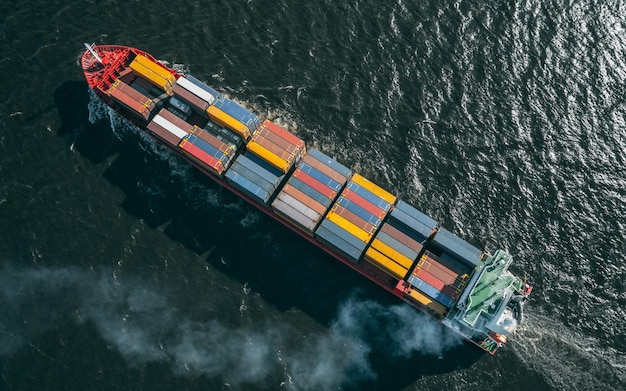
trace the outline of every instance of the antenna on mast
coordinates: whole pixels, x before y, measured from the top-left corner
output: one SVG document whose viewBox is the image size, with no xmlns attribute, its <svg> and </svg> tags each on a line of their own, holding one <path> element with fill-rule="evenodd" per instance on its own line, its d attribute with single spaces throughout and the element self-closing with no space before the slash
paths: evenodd
<svg viewBox="0 0 626 391">
<path fill-rule="evenodd" d="M 95 44 L 90 45 L 86 43 L 84 43 L 85 46 L 88 51 L 90 51 L 90 52 L 98 62 L 102 63 L 102 60 L 98 55 L 93 48 L 93 45 Z"/>
</svg>

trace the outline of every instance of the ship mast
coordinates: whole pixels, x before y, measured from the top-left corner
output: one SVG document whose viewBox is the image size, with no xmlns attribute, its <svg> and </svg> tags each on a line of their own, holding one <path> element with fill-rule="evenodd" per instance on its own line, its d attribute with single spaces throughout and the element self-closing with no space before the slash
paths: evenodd
<svg viewBox="0 0 626 391">
<path fill-rule="evenodd" d="M 98 55 L 93 48 L 93 44 L 91 45 L 84 43 L 84 44 L 86 48 L 98 62 L 102 63 L 103 62 L 101 58 Z"/>
</svg>

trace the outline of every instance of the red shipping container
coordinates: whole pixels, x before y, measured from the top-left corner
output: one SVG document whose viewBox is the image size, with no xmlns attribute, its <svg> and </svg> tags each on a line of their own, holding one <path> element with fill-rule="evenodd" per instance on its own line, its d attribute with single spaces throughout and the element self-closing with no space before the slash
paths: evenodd
<svg viewBox="0 0 626 391">
<path fill-rule="evenodd" d="M 379 219 L 382 219 L 386 215 L 386 211 L 376 206 L 368 201 L 364 198 L 346 188 L 342 193 L 342 196 L 355 203 L 375 216 Z"/>
<path fill-rule="evenodd" d="M 174 146 L 177 146 L 181 140 L 181 138 L 173 134 L 158 124 L 152 121 L 147 125 L 147 129 L 154 133 L 157 136 L 166 142 Z"/>
<path fill-rule="evenodd" d="M 181 119 L 174 114 L 167 110 L 168 109 L 162 108 L 158 114 L 160 115 L 167 120 L 180 128 L 188 133 L 192 132 L 194 128 L 194 126 Z"/>
<path fill-rule="evenodd" d="M 416 252 L 418 253 L 422 250 L 423 245 L 414 239 L 410 237 L 396 228 L 389 224 L 385 224 L 381 227 L 381 231 L 386 233 L 390 236 L 406 246 Z"/>
<path fill-rule="evenodd" d="M 301 181 L 320 193 L 326 197 L 333 200 L 336 195 L 335 191 L 319 182 L 307 174 L 303 172 L 299 169 L 296 169 L 293 175 L 293 177 L 297 178 Z"/>
<path fill-rule="evenodd" d="M 377 227 L 367 222 L 355 214 L 350 211 L 339 205 L 335 204 L 335 205 L 332 209 L 333 211 L 344 218 L 364 231 L 373 234 Z"/>
<path fill-rule="evenodd" d="M 306 205 L 321 215 L 324 215 L 328 209 L 326 207 L 304 193 L 292 186 L 287 183 L 283 188 L 283 192 L 293 197 L 299 201 Z"/>
<path fill-rule="evenodd" d="M 443 289 L 446 284 L 431 274 L 422 269 L 418 269 L 415 274 L 418 277 L 436 289 L 440 291 Z"/>
<path fill-rule="evenodd" d="M 220 175 L 224 170 L 222 162 L 208 154 L 201 149 L 184 139 L 180 144 L 180 147 L 185 151 L 192 157 L 204 165 L 212 169 Z"/>
<path fill-rule="evenodd" d="M 459 278 L 459 275 L 446 267 L 427 255 L 424 255 L 421 260 L 424 264 L 423 268 L 430 271 L 430 269 L 437 269 L 431 273 L 436 274 L 440 274 L 448 276 L 447 280 L 441 279 L 445 281 L 449 280 L 453 281 Z"/>
<path fill-rule="evenodd" d="M 265 148 L 277 156 L 284 160 L 288 161 L 292 163 L 295 162 L 296 154 L 289 152 L 265 138 L 261 137 L 256 137 L 253 141 Z"/>
<path fill-rule="evenodd" d="M 343 185 L 347 182 L 347 178 L 342 175 L 323 163 L 314 158 L 310 155 L 305 155 L 302 159 L 303 161 L 324 174 Z"/>
<path fill-rule="evenodd" d="M 265 127 L 260 127 L 254 135 L 253 138 L 255 140 L 262 137 L 270 141 L 286 151 L 290 153 L 299 154 L 301 152 L 298 147 L 292 144 L 286 140 L 277 135 L 273 133 Z"/>
<path fill-rule="evenodd" d="M 233 152 L 229 147 L 229 146 L 209 133 L 197 127 L 195 127 L 191 133 L 195 135 L 199 138 L 206 142 L 228 156 Z"/>
<path fill-rule="evenodd" d="M 426 261 L 424 261 L 421 266 L 421 269 L 426 271 L 442 281 L 446 284 L 450 284 L 450 285 L 454 284 L 456 280 L 456 276 L 450 274 L 437 267 L 436 264 Z"/>
<path fill-rule="evenodd" d="M 115 88 L 120 91 L 127 95 L 134 100 L 140 103 L 150 110 L 154 109 L 155 105 L 153 101 L 141 93 L 120 80 L 116 80 L 110 88 Z"/>
<path fill-rule="evenodd" d="M 189 91 L 177 84 L 175 84 L 172 90 L 175 96 L 179 98 L 188 103 L 198 111 L 203 112 L 207 109 L 209 105 L 208 103 Z"/>
<path fill-rule="evenodd" d="M 115 88 L 110 88 L 108 91 L 113 98 L 124 106 L 131 110 L 136 114 L 147 120 L 150 114 L 150 110 L 139 102 L 133 99 L 129 96 L 125 94 L 121 91 Z"/>
<path fill-rule="evenodd" d="M 263 126 L 270 130 L 273 133 L 288 141 L 291 144 L 297 146 L 300 150 L 304 150 L 305 142 L 299 138 L 280 126 L 266 119 L 261 126 Z"/>
</svg>

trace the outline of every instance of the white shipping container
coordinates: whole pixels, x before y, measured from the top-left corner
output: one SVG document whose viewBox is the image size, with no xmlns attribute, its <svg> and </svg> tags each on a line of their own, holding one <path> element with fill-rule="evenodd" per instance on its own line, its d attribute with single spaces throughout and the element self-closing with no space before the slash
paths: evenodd
<svg viewBox="0 0 626 391">
<path fill-rule="evenodd" d="M 154 122 L 158 124 L 171 133 L 182 139 L 183 137 L 187 136 L 188 133 L 174 124 L 163 117 L 159 115 L 156 115 L 153 120 Z"/>
<path fill-rule="evenodd" d="M 278 197 L 284 202 L 289 205 L 294 209 L 306 216 L 310 219 L 314 221 L 318 221 L 321 215 L 316 212 L 312 209 L 300 201 L 296 199 L 287 193 L 281 192 Z"/>
<path fill-rule="evenodd" d="M 177 79 L 177 84 L 189 91 L 203 100 L 209 103 L 209 105 L 213 104 L 216 99 L 213 95 L 194 84 L 182 76 Z"/>
<path fill-rule="evenodd" d="M 311 220 L 306 216 L 299 212 L 283 201 L 277 198 L 272 204 L 273 208 L 277 210 L 298 224 L 305 228 L 309 231 L 312 232 L 316 225 L 316 221 Z"/>
</svg>

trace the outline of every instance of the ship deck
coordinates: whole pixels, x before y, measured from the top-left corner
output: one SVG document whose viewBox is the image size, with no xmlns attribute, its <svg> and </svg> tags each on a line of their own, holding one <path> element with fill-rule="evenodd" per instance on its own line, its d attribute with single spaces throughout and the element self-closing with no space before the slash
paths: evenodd
<svg viewBox="0 0 626 391">
<path fill-rule="evenodd" d="M 492 317 L 498 312 L 502 302 L 507 296 L 517 279 L 507 271 L 509 266 L 512 261 L 512 257 L 506 253 L 500 252 L 490 259 L 483 269 L 480 277 L 470 293 L 467 301 L 468 305 L 462 320 L 473 326 L 482 313 L 486 314 Z"/>
</svg>

